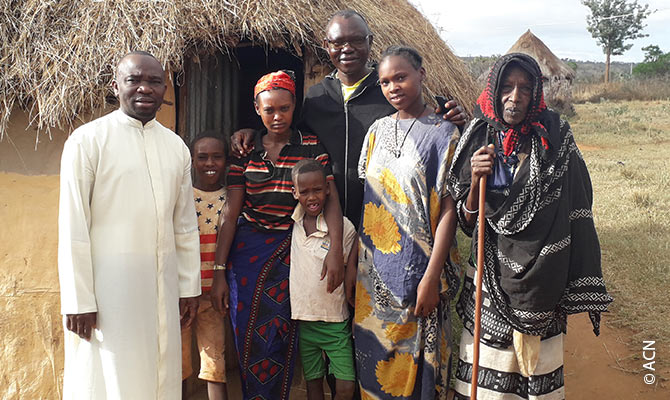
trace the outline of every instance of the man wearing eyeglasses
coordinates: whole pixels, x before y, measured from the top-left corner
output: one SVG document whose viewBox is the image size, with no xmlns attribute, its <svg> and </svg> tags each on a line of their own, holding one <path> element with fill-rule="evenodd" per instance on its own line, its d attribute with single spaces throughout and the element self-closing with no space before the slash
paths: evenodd
<svg viewBox="0 0 670 400">
<path fill-rule="evenodd" d="M 319 83 L 311 87 L 306 94 L 302 110 L 302 117 L 298 126 L 301 130 L 315 134 L 329 153 L 342 210 L 345 216 L 358 227 L 360 219 L 363 196 L 363 187 L 358 178 L 357 167 L 363 140 L 370 125 L 376 120 L 396 111 L 385 99 L 378 83 L 378 76 L 374 66 L 367 65 L 373 40 L 373 35 L 362 15 L 353 10 L 343 10 L 335 13 L 326 26 L 326 33 L 323 43 L 333 65 L 336 69 Z M 231 141 L 233 152 L 245 156 L 253 147 L 253 136 L 250 131 L 244 130 L 234 134 Z M 444 117 L 458 126 L 465 125 L 466 115 L 453 99 L 446 104 L 447 112 Z"/>
<path fill-rule="evenodd" d="M 300 128 L 316 134 L 329 153 L 343 213 L 357 226 L 360 220 L 361 208 L 363 197 L 363 186 L 358 178 L 357 167 L 363 141 L 368 129 L 373 122 L 396 111 L 386 100 L 380 88 L 376 68 L 368 64 L 373 36 L 364 18 L 354 10 L 341 10 L 333 15 L 326 27 L 326 34 L 323 42 L 332 63 L 336 69 L 319 83 L 310 88 L 305 97 Z M 453 100 L 447 104 L 448 111 L 444 117 L 457 125 L 464 125 L 466 117 L 462 110 Z"/>
</svg>

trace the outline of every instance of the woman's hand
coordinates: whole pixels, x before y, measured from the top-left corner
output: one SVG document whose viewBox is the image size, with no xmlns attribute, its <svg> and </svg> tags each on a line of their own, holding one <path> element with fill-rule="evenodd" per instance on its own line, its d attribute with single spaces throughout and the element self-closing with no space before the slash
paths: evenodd
<svg viewBox="0 0 670 400">
<path fill-rule="evenodd" d="M 214 310 L 225 316 L 228 312 L 229 308 L 229 287 L 226 279 L 224 270 L 214 271 L 214 276 L 210 296 L 212 306 Z"/>
<path fill-rule="evenodd" d="M 488 146 L 483 146 L 472 155 L 470 162 L 471 167 L 472 187 L 478 186 L 480 178 L 486 175 L 490 175 L 493 173 L 494 159 L 496 157 L 493 144 L 489 144 Z"/>
<path fill-rule="evenodd" d="M 439 277 L 434 277 L 427 274 L 421 279 L 417 289 L 417 300 L 414 312 L 415 316 L 420 317 L 426 317 L 438 306 L 440 299 L 439 292 L 440 284 Z"/>
</svg>

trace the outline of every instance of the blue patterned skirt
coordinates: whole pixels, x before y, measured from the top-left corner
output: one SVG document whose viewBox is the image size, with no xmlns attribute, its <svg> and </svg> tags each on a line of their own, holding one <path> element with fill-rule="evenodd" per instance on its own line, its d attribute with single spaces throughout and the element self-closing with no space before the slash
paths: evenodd
<svg viewBox="0 0 670 400">
<path fill-rule="evenodd" d="M 261 231 L 245 220 L 240 219 L 235 238 L 231 247 L 227 277 L 230 288 L 230 313 L 240 369 L 244 399 L 288 399 L 297 347 L 297 334 L 296 325 L 291 319 L 289 295 L 289 278 L 291 231 Z"/>
</svg>

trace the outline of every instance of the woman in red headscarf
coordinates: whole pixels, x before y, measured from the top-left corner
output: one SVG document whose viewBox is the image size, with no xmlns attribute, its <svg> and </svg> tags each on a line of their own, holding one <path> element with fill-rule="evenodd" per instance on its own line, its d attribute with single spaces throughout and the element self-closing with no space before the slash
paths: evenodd
<svg viewBox="0 0 670 400">
<path fill-rule="evenodd" d="M 228 175 L 228 197 L 224 212 L 224 222 L 218 237 L 214 277 L 211 294 L 213 307 L 224 312 L 230 311 L 239 361 L 244 398 L 287 399 L 296 355 L 297 333 L 295 324 L 291 319 L 289 296 L 289 253 L 291 241 L 292 215 L 297 202 L 292 193 L 291 169 L 301 159 L 316 159 L 324 166 L 331 194 L 325 204 L 325 217 L 334 243 L 342 243 L 342 215 L 327 152 L 314 135 L 303 133 L 291 126 L 295 107 L 295 83 L 290 71 L 277 71 L 262 77 L 255 86 L 254 95 L 255 109 L 266 128 L 255 133 L 255 150 L 242 159 L 234 159 Z M 342 281 L 344 271 L 340 271 L 329 284 L 337 287 Z M 329 252 L 342 254 L 342 246 L 332 245 Z"/>
<path fill-rule="evenodd" d="M 601 272 L 599 244 L 591 210 L 593 197 L 589 175 L 568 123 L 546 107 L 543 97 L 541 70 L 536 61 L 526 54 L 513 53 L 501 57 L 491 69 L 486 87 L 476 103 L 475 117 L 460 139 L 449 174 L 449 188 L 456 202 L 459 222 L 464 232 L 473 237 L 472 250 L 476 252 L 479 181 L 481 176 L 488 176 L 485 203 L 485 229 L 482 298 L 481 328 L 478 379 L 478 398 L 495 399 L 565 399 L 563 365 L 563 336 L 567 331 L 567 314 L 588 312 L 597 336 L 601 313 L 606 311 L 612 299 L 607 293 Z M 463 324 L 455 387 L 457 400 L 469 398 L 473 366 L 473 334 L 475 303 L 475 262 L 471 257 L 457 309 Z"/>
</svg>

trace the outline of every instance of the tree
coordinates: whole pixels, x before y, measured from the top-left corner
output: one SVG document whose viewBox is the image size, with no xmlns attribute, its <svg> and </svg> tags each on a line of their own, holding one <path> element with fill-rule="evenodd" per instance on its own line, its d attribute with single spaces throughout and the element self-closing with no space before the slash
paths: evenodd
<svg viewBox="0 0 670 400">
<path fill-rule="evenodd" d="M 646 53 L 644 62 L 641 63 L 635 66 L 632 71 L 634 76 L 640 78 L 649 78 L 665 76 L 670 76 L 670 53 L 663 53 L 658 45 L 650 45 L 642 48 Z"/>
<path fill-rule="evenodd" d="M 576 62 L 572 61 L 567 61 L 567 65 L 576 72 L 578 68 L 578 64 Z"/>
<path fill-rule="evenodd" d="M 582 4 L 590 9 L 591 15 L 587 17 L 587 29 L 602 48 L 606 56 L 605 82 L 609 83 L 610 59 L 611 55 L 621 55 L 632 47 L 631 43 L 626 44 L 625 41 L 648 36 L 641 32 L 646 25 L 642 23 L 651 13 L 648 5 L 640 5 L 637 0 L 630 1 L 624 0 L 582 0 Z"/>
<path fill-rule="evenodd" d="M 659 57 L 663 56 L 664 54 L 661 50 L 659 46 L 655 45 L 650 45 L 646 46 L 641 49 L 646 52 L 644 60 L 645 63 L 658 61 Z"/>
</svg>

